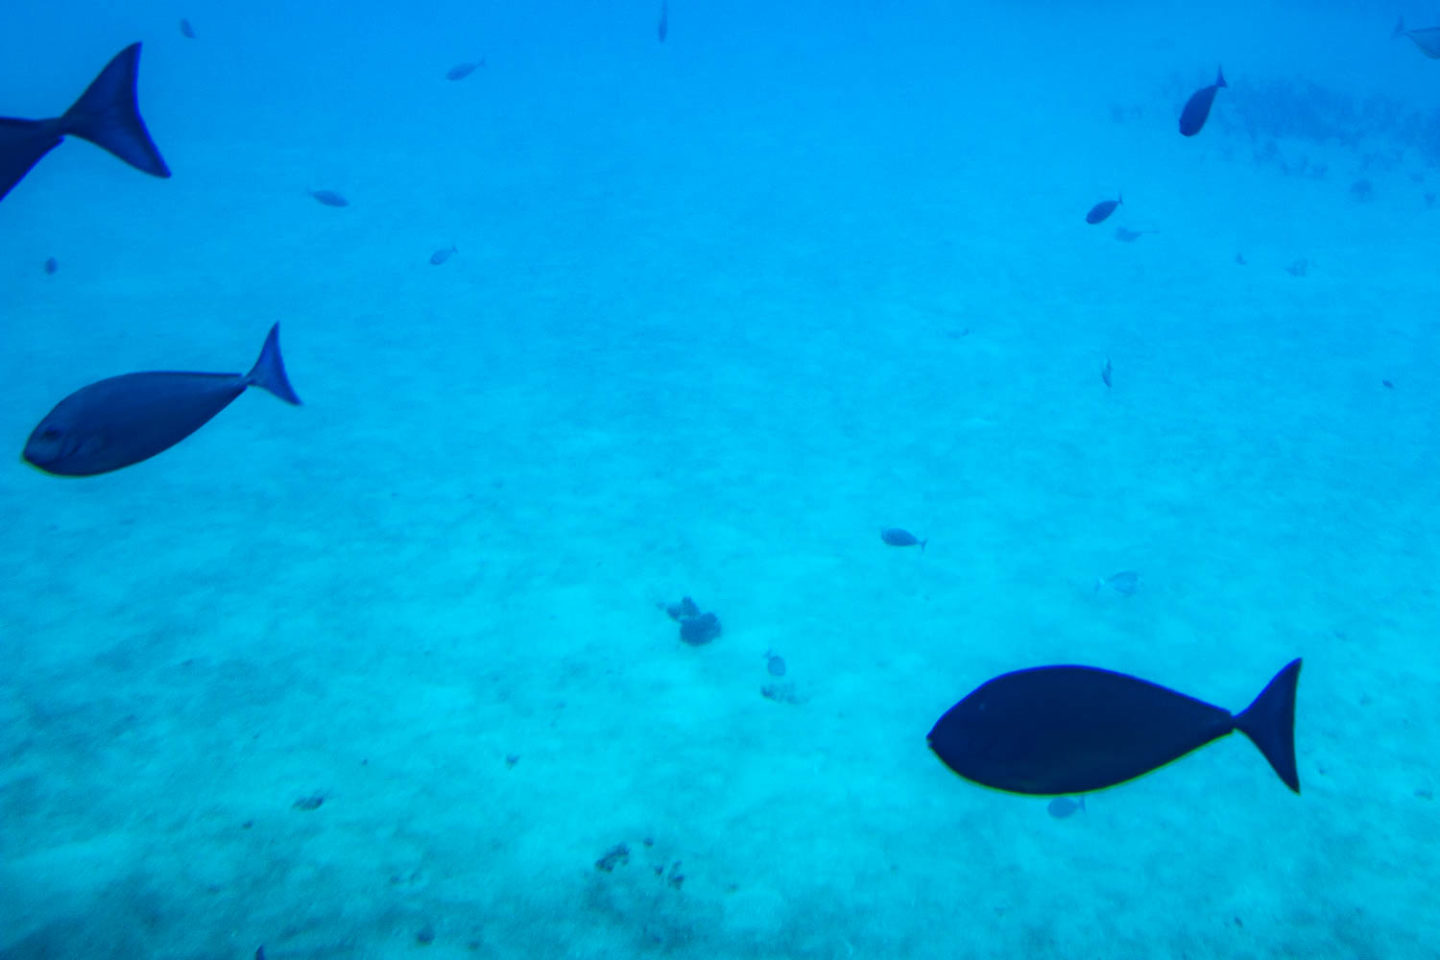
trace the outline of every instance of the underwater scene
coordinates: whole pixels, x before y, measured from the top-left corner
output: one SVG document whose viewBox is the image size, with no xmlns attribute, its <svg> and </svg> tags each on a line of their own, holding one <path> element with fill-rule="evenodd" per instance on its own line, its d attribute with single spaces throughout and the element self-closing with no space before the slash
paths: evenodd
<svg viewBox="0 0 1440 960">
<path fill-rule="evenodd" d="M 1440 212 L 1440 7 L 1374 2 L 487 0 L 14 1 L 0 9 L 0 491 L 0 960 L 391 960 L 395 958 L 886 960 L 1377 960 L 1440 957 Z"/>
</svg>

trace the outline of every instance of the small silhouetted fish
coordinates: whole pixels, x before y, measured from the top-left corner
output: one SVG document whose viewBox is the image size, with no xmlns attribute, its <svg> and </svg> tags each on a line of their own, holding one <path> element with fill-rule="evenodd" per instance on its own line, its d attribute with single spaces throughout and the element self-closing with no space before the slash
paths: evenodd
<svg viewBox="0 0 1440 960">
<path fill-rule="evenodd" d="M 196 35 L 192 25 L 187 19 L 183 18 L 179 21 L 179 30 L 182 36 L 188 39 L 195 39 Z"/>
<path fill-rule="evenodd" d="M 658 38 L 660 42 L 664 43 L 668 35 L 668 0 L 662 0 L 660 13 L 657 30 Z"/>
<path fill-rule="evenodd" d="M 1122 197 L 1118 197 L 1114 200 L 1106 200 L 1095 204 L 1086 214 L 1085 221 L 1092 225 L 1098 224 L 1109 218 L 1123 201 Z"/>
<path fill-rule="evenodd" d="M 787 666 L 785 660 L 780 656 L 772 652 L 767 652 L 765 656 L 767 672 L 772 676 L 777 677 L 783 677 L 787 671 Z"/>
<path fill-rule="evenodd" d="M 1382 380 L 1382 386 L 1387 389 L 1394 389 L 1394 385 L 1393 382 L 1387 379 L 1388 380 Z"/>
<path fill-rule="evenodd" d="M 1203 128 L 1207 120 L 1216 94 L 1220 88 L 1228 86 L 1221 70 L 1217 69 L 1217 78 L 1215 83 L 1197 90 L 1189 99 L 1182 110 L 1179 122 L 1180 133 L 1187 137 L 1194 136 Z"/>
<path fill-rule="evenodd" d="M 1123 226 L 1117 226 L 1114 234 L 1116 239 L 1121 242 L 1131 243 L 1137 240 L 1144 235 L 1159 232 L 1154 230 L 1132 230 Z"/>
<path fill-rule="evenodd" d="M 323 205 L 334 207 L 346 207 L 350 204 L 345 197 L 336 191 L 324 189 L 307 191 L 310 196 Z"/>
<path fill-rule="evenodd" d="M 1082 812 L 1086 810 L 1084 796 L 1076 798 L 1066 797 L 1057 797 L 1049 802 L 1047 809 L 1050 816 L 1057 819 L 1066 819 L 1078 812 Z"/>
<path fill-rule="evenodd" d="M 1122 596 L 1130 596 L 1135 594 L 1138 588 L 1139 574 L 1135 571 L 1126 570 L 1098 579 L 1095 588 L 1097 592 L 1102 589 L 1109 589 Z"/>
<path fill-rule="evenodd" d="M 1409 37 L 1424 56 L 1433 59 L 1440 59 L 1440 27 L 1420 28 L 1412 30 L 1405 29 L 1403 17 L 1398 20 L 1392 32 L 1392 40 L 1401 36 Z"/>
<path fill-rule="evenodd" d="M 47 473 L 65 476 L 89 476 L 117 470 L 155 456 L 191 435 L 252 386 L 257 386 L 292 404 L 300 404 L 285 372 L 278 339 L 278 324 L 271 328 L 257 361 L 247 374 L 168 372 L 132 373 L 95 382 L 66 397 L 38 424 L 27 441 L 22 456 L 27 462 Z"/>
<path fill-rule="evenodd" d="M 946 712 L 929 733 L 928 743 L 938 758 L 957 774 L 978 784 L 1015 793 L 1045 796 L 1078 795 L 1120 784 L 1160 768 L 1238 729 L 1258 747 L 1280 779 L 1298 794 L 1300 790 L 1294 747 L 1294 711 L 1301 660 L 1296 659 L 1280 670 L 1250 706 L 1239 715 L 1134 676 L 1086 666 L 1048 666 L 1011 672 L 987 681 Z"/>
<path fill-rule="evenodd" d="M 437 266 L 442 265 L 448 261 L 459 249 L 453 244 L 450 248 L 438 249 L 430 256 L 429 260 L 430 264 Z"/>
<path fill-rule="evenodd" d="M 908 531 L 900 528 L 887 528 L 881 530 L 880 537 L 885 544 L 898 547 L 920 546 L 922 553 L 929 540 L 921 540 Z"/>
<path fill-rule="evenodd" d="M 1101 378 L 1104 385 L 1108 388 L 1112 387 L 1112 366 L 1111 361 L 1107 358 L 1104 365 L 1101 370 Z"/>
<path fill-rule="evenodd" d="M 448 70 L 445 75 L 445 79 L 452 81 L 460 81 L 471 75 L 474 71 L 485 66 L 485 58 L 482 57 L 479 61 L 459 63 Z"/>
<path fill-rule="evenodd" d="M 58 271 L 58 261 L 53 257 L 49 257 L 44 263 L 44 270 L 46 274 L 53 275 Z"/>
</svg>

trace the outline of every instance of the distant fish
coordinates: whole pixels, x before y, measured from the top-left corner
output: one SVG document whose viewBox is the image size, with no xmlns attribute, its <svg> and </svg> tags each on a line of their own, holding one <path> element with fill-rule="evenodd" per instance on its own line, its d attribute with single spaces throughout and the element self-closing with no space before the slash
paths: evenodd
<svg viewBox="0 0 1440 960">
<path fill-rule="evenodd" d="M 1144 235 L 1157 233 L 1159 231 L 1153 230 L 1134 230 L 1121 226 L 1117 226 L 1114 234 L 1116 239 L 1121 242 L 1129 243 L 1137 240 Z"/>
<path fill-rule="evenodd" d="M 1085 221 L 1092 225 L 1098 224 L 1109 218 L 1124 200 L 1118 194 L 1116 199 L 1102 201 L 1094 205 L 1086 214 Z"/>
<path fill-rule="evenodd" d="M 340 208 L 349 206 L 349 202 L 345 197 L 338 192 L 326 189 L 306 191 L 315 200 L 323 205 Z"/>
<path fill-rule="evenodd" d="M 136 88 L 141 45 L 137 43 L 124 49 L 112 59 L 75 103 L 59 118 L 40 120 L 0 118 L 0 198 L 4 197 L 29 171 L 35 164 L 67 136 L 76 136 L 94 143 L 135 168 L 157 177 L 168 178 L 171 174 L 150 136 L 138 111 Z"/>
<path fill-rule="evenodd" d="M 1217 78 L 1215 83 L 1197 90 L 1186 103 L 1182 111 L 1179 122 L 1179 130 L 1182 135 L 1188 137 L 1196 135 L 1204 126 L 1210 113 L 1216 93 L 1220 88 L 1228 86 L 1221 70 L 1217 69 Z"/>
<path fill-rule="evenodd" d="M 95 382 L 64 398 L 35 428 L 24 447 L 23 459 L 44 472 L 64 476 L 91 476 L 117 470 L 153 457 L 191 435 L 252 386 L 259 386 L 290 404 L 300 404 L 285 372 L 278 339 L 278 323 L 270 331 L 257 361 L 247 374 L 167 372 L 132 373 Z"/>
<path fill-rule="evenodd" d="M 987 681 L 946 712 L 927 736 L 931 749 L 948 768 L 974 783 L 1013 793 L 1044 796 L 1081 795 L 1129 781 L 1157 769 L 1238 729 L 1258 747 L 1280 779 L 1298 794 L 1300 790 L 1294 747 L 1294 711 L 1301 660 L 1296 659 L 1283 668 L 1245 711 L 1236 714 L 1134 676 L 1086 666 L 1049 666 L 1011 672 Z"/>
<path fill-rule="evenodd" d="M 1138 591 L 1139 575 L 1136 571 L 1127 570 L 1118 572 L 1107 577 L 1098 578 L 1094 590 L 1098 592 L 1103 589 L 1108 589 L 1122 596 L 1132 596 Z"/>
<path fill-rule="evenodd" d="M 483 56 L 479 61 L 459 63 L 448 70 L 445 75 L 445 79 L 452 81 L 460 81 L 471 75 L 475 70 L 485 67 L 486 62 Z"/>
<path fill-rule="evenodd" d="M 767 672 L 770 675 L 776 677 L 783 677 L 787 671 L 787 666 L 785 660 L 780 655 L 776 654 L 772 651 L 767 651 L 765 655 Z"/>
<path fill-rule="evenodd" d="M 657 30 L 658 38 L 661 43 L 666 41 L 668 34 L 668 0 L 662 0 L 660 13 Z"/>
<path fill-rule="evenodd" d="M 880 536 L 885 544 L 897 547 L 919 546 L 922 553 L 929 540 L 921 540 L 907 530 L 896 528 L 881 529 Z"/>
<path fill-rule="evenodd" d="M 196 39 L 196 34 L 191 24 L 188 19 L 182 18 L 179 22 L 179 30 L 182 36 L 188 39 Z"/>
<path fill-rule="evenodd" d="M 432 253 L 429 259 L 430 264 L 436 266 L 444 265 L 459 249 L 453 244 L 450 248 L 438 249 Z"/>
<path fill-rule="evenodd" d="M 1059 819 L 1066 819 L 1078 812 L 1086 811 L 1084 796 L 1074 798 L 1061 796 L 1051 800 L 1047 806 L 1047 811 L 1052 818 Z"/>
<path fill-rule="evenodd" d="M 1101 378 L 1104 385 L 1108 388 L 1112 387 L 1112 364 L 1108 357 L 1101 369 Z"/>
<path fill-rule="evenodd" d="M 58 262 L 54 256 L 46 259 L 43 266 L 44 270 L 47 275 L 54 275 L 58 269 Z"/>
<path fill-rule="evenodd" d="M 1392 40 L 1404 36 L 1409 37 L 1424 56 L 1431 59 L 1440 59 L 1440 27 L 1433 27 L 1408 30 L 1404 27 L 1403 17 L 1398 20 L 1392 32 Z"/>
</svg>

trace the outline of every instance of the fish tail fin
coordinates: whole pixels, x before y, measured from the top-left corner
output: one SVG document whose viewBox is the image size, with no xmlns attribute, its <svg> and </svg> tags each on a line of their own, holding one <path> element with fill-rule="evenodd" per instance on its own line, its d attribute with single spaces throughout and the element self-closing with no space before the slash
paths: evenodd
<svg viewBox="0 0 1440 960">
<path fill-rule="evenodd" d="M 1236 727 L 1257 746 L 1280 778 L 1298 795 L 1300 788 L 1294 746 L 1294 717 L 1297 686 L 1302 661 L 1298 657 L 1280 670 L 1250 706 L 1235 718 Z"/>
<path fill-rule="evenodd" d="M 1395 26 L 1392 31 L 1391 39 L 1397 39 L 1403 35 L 1405 30 L 1403 15 L 1398 18 Z"/>
<path fill-rule="evenodd" d="M 1223 68 L 1217 66 L 1217 74 L 1216 87 L 1228 87 L 1228 84 L 1225 79 L 1223 73 Z"/>
<path fill-rule="evenodd" d="M 136 89 L 141 43 L 134 43 L 117 54 L 62 117 L 62 132 L 88 140 L 145 173 L 164 178 L 170 177 L 171 173 L 150 136 L 139 113 Z"/>
<path fill-rule="evenodd" d="M 286 402 L 295 405 L 300 405 L 301 401 L 289 382 L 283 363 L 278 337 L 278 322 L 270 330 L 258 359 L 245 378 L 247 386 L 254 385 L 266 390 Z"/>
</svg>

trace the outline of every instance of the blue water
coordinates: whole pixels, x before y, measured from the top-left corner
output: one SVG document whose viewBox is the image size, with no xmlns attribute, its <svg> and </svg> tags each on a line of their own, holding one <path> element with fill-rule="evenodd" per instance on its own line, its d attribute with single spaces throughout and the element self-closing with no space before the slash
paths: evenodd
<svg viewBox="0 0 1440 960">
<path fill-rule="evenodd" d="M 14 453 L 0 477 L 0 958 L 442 958 L 1439 958 L 1436 774 L 1440 548 L 1439 67 L 1392 26 L 1430 27 L 1433 10 L 1376 4 L 672 3 L 662 44 L 656 3 L 9 3 L 0 14 L 0 116 L 55 117 L 118 49 L 142 40 L 139 107 L 175 176 L 152 179 L 77 139 L 56 148 L 0 204 L 0 438 Z M 1232 736 L 1055 819 L 1045 800 L 982 790 L 949 772 L 925 746 L 935 718 L 988 677 L 1041 663 L 1086 663 L 1135 674 L 1237 711 L 1295 656 L 1306 658 L 1295 731 L 1303 795 L 1288 791 L 1249 742 Z M 29 431 L 60 398 L 97 379 L 137 370 L 242 371 L 278 321 L 299 409 L 252 390 L 188 440 L 147 462 L 88 480 L 48 477 L 17 460 Z M 689 647 L 662 608 L 688 594 L 724 623 L 714 643 Z M 1179 108 L 1223 64 L 1228 82 L 1200 136 L 1178 136 Z M 890 526 L 928 540 L 924 553 L 879 541 Z M 1085 211 L 1120 194 L 1116 215 L 1091 227 Z M 1096 585 L 1121 570 L 1138 573 L 1133 593 Z M 484 56 L 485 66 L 456 82 L 445 71 Z M 324 188 L 350 201 L 335 209 L 306 194 Z"/>
</svg>

